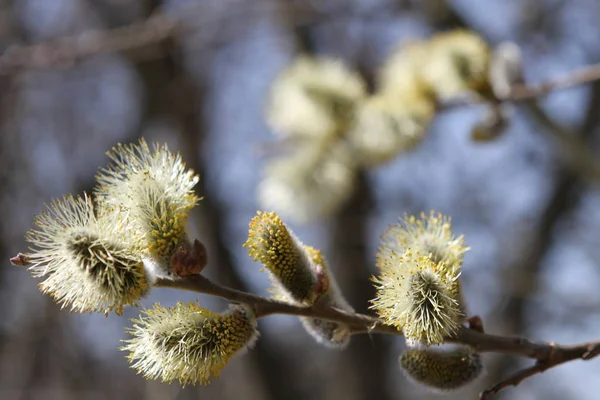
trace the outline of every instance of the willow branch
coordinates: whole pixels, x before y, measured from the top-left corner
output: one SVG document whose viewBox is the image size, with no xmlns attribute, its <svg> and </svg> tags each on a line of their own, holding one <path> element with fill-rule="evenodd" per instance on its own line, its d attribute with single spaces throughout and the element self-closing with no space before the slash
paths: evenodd
<svg viewBox="0 0 600 400">
<path fill-rule="evenodd" d="M 493 352 L 524 357 L 536 360 L 534 365 L 519 371 L 479 394 L 481 399 L 489 399 L 502 390 L 511 386 L 516 386 L 524 380 L 561 364 L 578 359 L 583 360 L 589 360 L 596 357 L 600 354 L 600 340 L 573 345 L 560 345 L 550 342 L 536 341 L 521 337 L 512 337 L 487 334 L 475 329 L 461 327 L 455 337 L 449 338 L 445 342 L 467 345 L 480 352 Z M 217 296 L 235 302 L 250 304 L 254 309 L 258 318 L 276 314 L 302 316 L 328 320 L 343 323 L 349 326 L 353 334 L 366 333 L 379 333 L 397 335 L 402 335 L 402 332 L 393 327 L 385 325 L 383 321 L 374 317 L 357 313 L 350 313 L 326 306 L 298 306 L 225 287 L 217 284 L 200 275 L 192 277 L 170 279 L 162 278 L 157 281 L 156 286 L 187 290 Z"/>
<path fill-rule="evenodd" d="M 258 318 L 276 314 L 293 315 L 323 319 L 346 324 L 350 326 L 353 333 L 378 333 L 398 335 L 402 335 L 402 332 L 393 327 L 384 324 L 383 320 L 370 316 L 357 313 L 349 313 L 338 309 L 325 306 L 298 306 L 219 285 L 200 275 L 191 277 L 170 279 L 160 277 L 156 283 L 157 287 L 165 287 L 186 290 L 220 297 L 233 302 L 249 304 L 254 307 Z M 483 333 L 462 326 L 455 337 L 448 338 L 447 342 L 468 345 L 480 352 L 493 352 L 519 356 L 539 360 L 552 366 L 576 359 L 589 359 L 597 356 L 600 351 L 600 341 L 588 342 L 582 344 L 562 346 L 550 342 L 536 341 L 520 337 L 501 336 Z"/>
<path fill-rule="evenodd" d="M 349 313 L 335 308 L 317 305 L 313 306 L 299 306 L 245 292 L 219 285 L 200 275 L 190 277 L 170 279 L 166 278 L 159 278 L 155 286 L 187 290 L 220 297 L 233 302 L 249 304 L 253 307 L 258 318 L 276 314 L 312 317 L 348 324 L 353 333 L 375 332 L 389 334 L 402 334 L 396 328 L 386 325 L 379 319 L 361 314 Z"/>
<path fill-rule="evenodd" d="M 501 336 L 483 333 L 478 327 L 470 328 L 462 326 L 454 337 L 447 338 L 446 342 L 467 345 L 479 352 L 493 352 L 536 359 L 534 366 L 518 372 L 482 393 L 481 398 L 486 400 L 506 387 L 518 385 L 524 379 L 566 362 L 578 359 L 587 360 L 597 357 L 600 353 L 600 340 L 573 345 L 560 345 L 550 342 L 536 341 L 521 337 Z M 321 304 L 310 306 L 299 306 L 226 287 L 213 282 L 200 274 L 183 278 L 158 278 L 155 283 L 156 287 L 186 290 L 220 297 L 235 303 L 243 303 L 252 306 L 257 318 L 278 314 L 308 317 L 343 323 L 350 327 L 352 334 L 369 333 L 378 333 L 396 335 L 403 335 L 396 327 L 386 325 L 382 320 L 369 315 L 348 312 Z M 15 265 L 23 266 L 29 264 L 26 256 L 20 253 L 9 260 Z"/>
</svg>

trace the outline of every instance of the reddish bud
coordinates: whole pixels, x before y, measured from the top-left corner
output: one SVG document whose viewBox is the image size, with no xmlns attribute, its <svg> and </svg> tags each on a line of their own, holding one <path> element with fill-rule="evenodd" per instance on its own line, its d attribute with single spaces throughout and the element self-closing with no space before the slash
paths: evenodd
<svg viewBox="0 0 600 400">
<path fill-rule="evenodd" d="M 179 248 L 171 257 L 171 269 L 174 274 L 180 277 L 186 277 L 199 274 L 207 264 L 207 252 L 205 247 L 201 242 L 196 239 L 191 247 L 187 246 Z"/>
<path fill-rule="evenodd" d="M 29 264 L 29 262 L 26 257 L 25 254 L 21 253 L 18 253 L 17 255 L 11 258 L 10 259 L 11 264 L 15 265 L 16 266 L 25 266 Z"/>
</svg>

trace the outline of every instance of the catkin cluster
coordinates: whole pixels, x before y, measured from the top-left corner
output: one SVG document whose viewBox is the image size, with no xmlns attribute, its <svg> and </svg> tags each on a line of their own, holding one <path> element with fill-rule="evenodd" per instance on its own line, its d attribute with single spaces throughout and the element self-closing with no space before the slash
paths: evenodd
<svg viewBox="0 0 600 400">
<path fill-rule="evenodd" d="M 189 246 L 185 230 L 186 213 L 198 203 L 192 189 L 199 179 L 191 170 L 187 170 L 179 155 L 172 154 L 166 146 L 155 146 L 152 151 L 143 139 L 137 144 L 119 145 L 108 153 L 114 163 L 98 172 L 94 199 L 85 193 L 83 197 L 64 196 L 61 200 L 55 200 L 35 219 L 36 228 L 27 232 L 26 239 L 31 245 L 30 252 L 24 256 L 32 265 L 32 275 L 46 279 L 39 285 L 42 291 L 49 294 L 63 306 L 79 312 L 97 311 L 121 313 L 124 305 L 135 305 L 148 290 L 155 276 L 170 275 L 170 258 L 178 248 Z"/>
<path fill-rule="evenodd" d="M 469 31 L 459 30 L 437 35 L 430 39 L 402 45 L 390 55 L 379 72 L 374 93 L 367 93 L 366 84 L 360 74 L 337 60 L 325 57 L 315 58 L 300 56 L 273 81 L 267 102 L 266 120 L 277 135 L 292 146 L 294 150 L 267 164 L 259 190 L 259 197 L 262 207 L 275 209 L 298 222 L 305 222 L 326 216 L 338 209 L 351 194 L 356 173 L 359 168 L 380 165 L 413 148 L 421 141 L 440 101 L 468 92 L 489 93 L 488 75 L 490 55 L 489 47 L 480 37 Z"/>
<path fill-rule="evenodd" d="M 155 145 L 152 150 L 143 139 L 137 144 L 119 145 L 107 153 L 113 162 L 98 173 L 94 199 L 87 195 L 76 198 L 69 195 L 60 200 L 54 200 L 34 223 L 38 226 L 27 233 L 26 239 L 32 246 L 28 254 L 23 255 L 24 263 L 29 263 L 33 276 L 45 278 L 40 285 L 41 291 L 49 294 L 62 306 L 78 312 L 114 312 L 121 315 L 124 306 L 138 304 L 142 296 L 148 292 L 157 278 L 183 277 L 200 272 L 206 261 L 204 246 L 198 241 L 189 243 L 185 225 L 189 211 L 199 202 L 193 188 L 200 178 L 186 167 L 179 155 L 172 154 L 166 146 Z M 254 313 L 250 307 L 237 305 L 220 314 L 202 308 L 196 304 L 180 304 L 168 309 L 158 304 L 143 313 L 128 332 L 131 337 L 122 348 L 135 369 L 148 378 L 169 382 L 177 380 L 183 385 L 206 384 L 221 371 L 232 357 L 252 345 L 258 335 Z"/>
<path fill-rule="evenodd" d="M 481 371 L 479 355 L 469 348 L 460 347 L 450 350 L 433 349 L 428 346 L 442 344 L 446 338 L 454 335 L 465 320 L 465 308 L 459 280 L 463 258 L 468 248 L 464 244 L 464 238 L 453 234 L 449 218 L 433 211 L 418 218 L 408 215 L 382 235 L 382 242 L 377 255 L 378 276 L 373 279 L 378 290 L 372 306 L 384 321 L 402 330 L 409 348 L 400 358 L 400 364 L 405 373 L 414 380 L 434 388 L 443 390 L 457 388 L 473 380 Z"/>
<path fill-rule="evenodd" d="M 31 251 L 17 259 L 21 265 L 28 264 L 33 275 L 44 279 L 40 285 L 41 291 L 49 294 L 62 306 L 80 312 L 122 313 L 124 306 L 137 304 L 158 280 L 181 279 L 199 273 L 206 263 L 205 247 L 197 240 L 190 244 L 185 227 L 188 212 L 199 202 L 192 188 L 200 178 L 186 167 L 179 155 L 172 154 L 166 146 L 155 145 L 152 150 L 143 139 L 137 144 L 119 145 L 108 153 L 113 162 L 98 172 L 94 198 L 66 196 L 52 202 L 35 220 L 36 227 L 25 234 Z M 434 212 L 418 217 L 406 217 L 383 234 L 377 257 L 378 276 L 373 278 L 378 290 L 372 306 L 384 321 L 403 331 L 409 348 L 400 357 L 400 367 L 413 380 L 440 390 L 454 389 L 474 380 L 482 371 L 480 355 L 470 348 L 461 346 L 443 350 L 431 347 L 454 335 L 465 320 L 465 311 L 459 278 L 466 247 L 463 236 L 453 235 L 450 218 Z M 258 336 L 256 308 L 240 303 L 219 314 L 194 304 L 179 303 L 170 309 L 157 304 L 142 313 L 128 332 L 130 336 L 121 349 L 127 351 L 132 367 L 147 378 L 166 382 L 179 381 L 181 385 L 206 384 L 220 372 L 233 357 L 252 346 Z M 330 307 L 349 313 L 355 312 L 344 297 L 321 251 L 301 242 L 275 212 L 258 212 L 249 225 L 249 235 L 244 245 L 252 258 L 263 265 L 273 285 L 272 292 L 277 299 L 299 306 Z M 347 324 L 310 317 L 299 317 L 303 327 L 319 343 L 332 348 L 345 348 L 353 331 Z M 349 84 L 346 94 L 335 101 L 334 115 L 347 115 L 356 93 Z M 334 85 L 342 68 L 338 65 L 325 85 Z M 327 101 L 329 94 L 315 89 L 321 101 Z"/>
</svg>

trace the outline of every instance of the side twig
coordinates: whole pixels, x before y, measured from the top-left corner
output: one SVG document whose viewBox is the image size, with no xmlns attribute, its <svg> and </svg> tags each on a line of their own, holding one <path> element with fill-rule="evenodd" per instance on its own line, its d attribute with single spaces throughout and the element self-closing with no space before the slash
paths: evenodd
<svg viewBox="0 0 600 400">
<path fill-rule="evenodd" d="M 595 341 L 580 345 L 567 347 L 558 346 L 552 343 L 548 343 L 551 351 L 547 359 L 538 359 L 534 365 L 520 370 L 486 390 L 480 394 L 480 399 L 485 400 L 489 399 L 502 390 L 511 386 L 516 386 L 526 379 L 537 374 L 542 373 L 548 369 L 569 361 L 578 360 L 589 360 L 597 356 L 600 352 L 600 341 Z"/>
</svg>

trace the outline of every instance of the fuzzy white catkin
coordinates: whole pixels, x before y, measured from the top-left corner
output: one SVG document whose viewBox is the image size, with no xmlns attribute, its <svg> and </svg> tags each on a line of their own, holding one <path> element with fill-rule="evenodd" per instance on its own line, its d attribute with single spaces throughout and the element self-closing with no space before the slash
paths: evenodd
<svg viewBox="0 0 600 400">
<path fill-rule="evenodd" d="M 137 319 L 133 320 L 135 326 L 127 331 L 133 338 L 126 340 L 121 350 L 130 352 L 127 357 L 135 369 L 149 379 L 159 379 L 164 382 L 179 381 L 183 386 L 209 383 L 212 378 L 218 376 L 221 371 L 233 357 L 253 345 L 257 338 L 256 319 L 250 307 L 241 305 L 232 306 L 229 310 L 220 314 L 212 312 L 193 303 L 185 304 L 180 302 L 175 307 L 167 308 L 155 303 L 153 308 L 147 310 Z"/>
<path fill-rule="evenodd" d="M 170 259 L 177 249 L 188 244 L 188 240 L 185 227 L 189 211 L 196 206 L 198 199 L 193 190 L 200 177 L 191 170 L 187 169 L 179 154 L 172 154 L 166 145 L 162 146 L 156 145 L 151 149 L 142 138 L 139 143 L 126 145 L 120 144 L 107 153 L 112 160 L 111 164 L 100 170 L 97 176 L 98 185 L 95 189 L 96 201 L 101 214 L 115 215 L 128 225 L 128 240 L 141 248 L 144 253 L 145 265 L 151 267 L 147 270 L 154 275 L 170 275 Z"/>
<path fill-rule="evenodd" d="M 421 67 L 421 77 L 429 86 L 439 99 L 446 99 L 454 97 L 468 91 L 477 91 L 483 89 L 487 82 L 490 57 L 490 50 L 487 44 L 483 39 L 472 32 L 464 30 L 457 30 L 440 34 L 433 37 L 428 44 L 428 54 L 427 58 Z"/>
<path fill-rule="evenodd" d="M 293 156 L 272 161 L 265 169 L 263 179 L 258 187 L 258 195 L 261 208 L 274 210 L 297 223 L 304 223 L 328 216 L 340 207 L 349 197 L 352 193 L 356 170 L 356 160 L 349 146 L 344 143 L 337 143 L 334 147 L 324 148 L 317 145 L 302 147 Z"/>
<path fill-rule="evenodd" d="M 416 108 L 412 105 L 406 105 L 398 97 L 391 94 L 380 94 L 371 97 L 360 104 L 357 109 L 355 120 L 347 136 L 361 163 L 371 166 L 382 164 L 394 158 L 400 153 L 407 151 L 415 147 L 423 138 L 428 123 L 433 113 L 433 104 L 430 110 Z"/>
<path fill-rule="evenodd" d="M 406 339 L 425 343 L 427 345 L 442 343 L 446 337 L 456 332 L 464 318 L 464 310 L 459 279 L 464 253 L 468 248 L 464 246 L 462 236 L 456 237 L 452 232 L 449 218 L 432 211 L 429 215 L 421 214 L 421 218 L 405 217 L 398 225 L 392 226 L 383 236 L 377 255 L 378 276 L 374 280 L 377 286 L 377 297 L 372 301 L 373 307 L 385 321 L 403 330 Z"/>
<path fill-rule="evenodd" d="M 126 246 L 126 228 L 113 219 L 96 217 L 92 200 L 87 196 L 75 198 L 69 195 L 60 200 L 54 200 L 36 220 L 36 228 L 29 231 L 26 235 L 26 240 L 32 245 L 31 250 L 26 256 L 31 265 L 32 276 L 46 278 L 40 285 L 40 290 L 51 295 L 62 307 L 69 307 L 72 311 L 85 312 L 93 311 L 106 313 L 113 311 L 118 314 L 122 313 L 124 305 L 136 305 L 149 288 L 149 283 L 143 267 L 141 254 L 134 249 Z"/>
<path fill-rule="evenodd" d="M 365 84 L 359 74 L 346 67 L 340 60 L 324 57 L 316 58 L 301 56 L 291 64 L 273 81 L 266 107 L 266 118 L 275 133 L 284 137 L 322 138 L 335 133 L 339 125 L 344 123 L 351 116 L 354 105 L 365 95 Z"/>
</svg>

